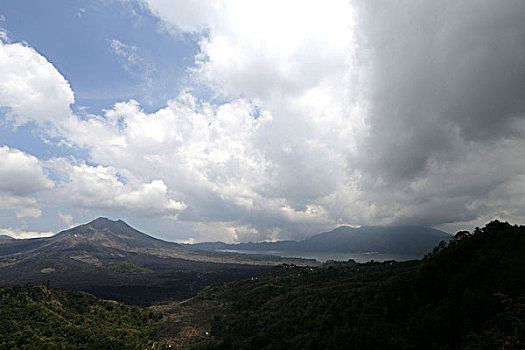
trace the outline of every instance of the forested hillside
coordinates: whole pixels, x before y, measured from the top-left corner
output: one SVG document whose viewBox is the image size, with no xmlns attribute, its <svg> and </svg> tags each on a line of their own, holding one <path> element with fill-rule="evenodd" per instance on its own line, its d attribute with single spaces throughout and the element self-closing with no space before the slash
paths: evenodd
<svg viewBox="0 0 525 350">
<path fill-rule="evenodd" d="M 113 301 L 103 300 L 81 291 L 68 291 L 50 290 L 44 286 L 27 286 L 0 287 L 0 349 L 140 349 L 151 348 L 157 337 L 152 325 L 159 316 L 152 312 Z"/>
<path fill-rule="evenodd" d="M 525 228 L 495 221 L 472 233 L 460 232 L 447 245 L 444 241 L 420 262 L 351 264 L 328 264 L 322 268 L 311 268 L 284 266 L 256 279 L 227 283 L 208 290 L 201 297 L 220 301 L 226 305 L 224 313 L 215 317 L 212 329 L 214 341 L 199 347 L 214 349 L 367 349 L 524 349 L 525 342 Z"/>
</svg>

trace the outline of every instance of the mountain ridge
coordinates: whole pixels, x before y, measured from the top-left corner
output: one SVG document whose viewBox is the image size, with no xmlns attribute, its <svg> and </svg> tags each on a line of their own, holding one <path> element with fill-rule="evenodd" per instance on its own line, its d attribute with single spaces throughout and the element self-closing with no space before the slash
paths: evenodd
<svg viewBox="0 0 525 350">
<path fill-rule="evenodd" d="M 121 220 L 111 220 L 104 217 L 100 217 L 90 222 L 60 232 L 53 236 L 53 240 L 55 244 L 59 242 L 64 244 L 68 243 L 73 245 L 81 243 L 88 244 L 98 244 L 110 248 L 125 250 L 134 250 L 146 247 L 150 248 L 181 249 L 185 249 L 177 243 L 165 241 L 148 235 L 135 229 Z"/>
<path fill-rule="evenodd" d="M 113 298 L 134 303 L 152 302 L 162 298 L 189 297 L 209 283 L 249 277 L 270 267 L 285 262 L 291 263 L 314 264 L 315 261 L 264 256 L 194 250 L 186 248 L 176 243 L 164 241 L 150 236 L 135 229 L 121 220 L 112 221 L 106 218 L 98 218 L 86 224 L 76 226 L 45 238 L 7 240 L 0 240 L 0 286 L 31 283 L 38 284 L 50 282 L 55 288 L 80 289 L 105 298 Z"/>
<path fill-rule="evenodd" d="M 200 261 L 220 263 L 247 263 L 256 264 L 258 259 L 251 256 L 239 254 L 218 253 L 201 250 L 189 249 L 175 242 L 170 242 L 155 238 L 137 230 L 121 220 L 111 220 L 103 216 L 90 222 L 61 231 L 54 235 L 49 237 L 27 239 L 5 240 L 0 244 L 0 266 L 2 266 L 2 256 L 13 254 L 21 255 L 35 253 L 54 254 L 60 252 L 79 251 L 87 253 L 98 253 L 109 252 L 114 255 L 129 253 L 146 255 L 164 258 L 173 258 L 194 261 Z M 276 261 L 275 257 L 267 256 L 271 260 Z M 265 263 L 271 262 L 268 259 Z"/>
<path fill-rule="evenodd" d="M 303 240 L 297 241 L 289 240 L 273 242 L 254 242 L 231 244 L 220 242 L 207 242 L 192 244 L 183 244 L 184 246 L 201 249 L 218 250 L 274 251 L 321 252 L 348 253 L 356 253 L 371 252 L 405 254 L 417 254 L 422 256 L 427 253 L 442 240 L 448 241 L 452 236 L 446 232 L 423 226 L 363 226 L 358 228 L 342 225 L 330 231 L 317 234 Z"/>
</svg>

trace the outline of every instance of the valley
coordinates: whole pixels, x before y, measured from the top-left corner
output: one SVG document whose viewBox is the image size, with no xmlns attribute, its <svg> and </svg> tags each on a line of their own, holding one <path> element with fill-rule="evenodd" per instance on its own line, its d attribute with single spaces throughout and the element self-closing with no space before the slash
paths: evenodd
<svg viewBox="0 0 525 350">
<path fill-rule="evenodd" d="M 252 262 L 251 256 L 194 250 L 188 251 L 176 244 L 158 240 L 137 231 L 122 222 L 98 219 L 93 222 L 65 231 L 47 239 L 2 241 L 2 287 L 0 293 L 4 317 L 0 325 L 7 336 L 0 348 L 30 348 L 38 338 L 44 344 L 65 344 L 72 349 L 83 349 L 83 344 L 90 344 L 89 349 L 103 349 L 109 343 L 116 349 L 133 348 L 174 349 L 345 349 L 350 346 L 356 349 L 493 349 L 498 348 L 519 349 L 525 338 L 525 227 L 495 221 L 480 229 L 459 232 L 448 242 L 442 241 L 421 259 L 401 262 L 393 260 L 358 263 L 352 260 L 319 263 L 308 260 L 279 261 L 276 257 L 257 256 Z M 92 337 L 98 327 L 106 327 L 101 338 Z M 103 326 L 107 319 L 113 320 L 111 325 Z"/>
<path fill-rule="evenodd" d="M 164 310 L 174 315 L 186 314 L 186 319 L 194 319 L 194 333 L 209 325 L 197 316 L 206 308 L 211 316 L 210 339 L 202 339 L 193 349 L 440 349 L 522 349 L 525 341 L 525 233 L 525 227 L 495 221 L 473 232 L 459 232 L 450 242 L 438 245 L 423 260 L 402 262 L 389 261 L 360 264 L 353 262 L 328 262 L 319 267 L 281 265 L 257 277 L 208 287 L 192 300 L 193 308 L 180 303 Z M 181 340 L 168 337 L 165 341 L 180 344 Z"/>
<path fill-rule="evenodd" d="M 349 0 L 322 1 L 156 0 L 0 0 L 0 350 L 525 350 L 525 0 L 387 1 Z"/>
</svg>

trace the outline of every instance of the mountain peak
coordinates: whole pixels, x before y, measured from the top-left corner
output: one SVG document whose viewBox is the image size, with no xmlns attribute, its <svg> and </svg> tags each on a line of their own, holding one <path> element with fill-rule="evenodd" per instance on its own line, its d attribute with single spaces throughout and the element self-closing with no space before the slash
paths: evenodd
<svg viewBox="0 0 525 350">
<path fill-rule="evenodd" d="M 66 247 L 90 244 L 90 246 L 112 248 L 127 251 L 141 249 L 156 249 L 161 248 L 172 249 L 175 247 L 180 247 L 176 243 L 164 241 L 150 236 L 137 230 L 121 220 L 112 220 L 105 217 L 100 217 L 88 223 L 77 226 L 61 232 L 55 236 L 52 242 L 56 242 L 60 241 L 62 245 L 66 242 Z"/>
<path fill-rule="evenodd" d="M 123 222 L 123 221 L 119 219 L 120 220 L 112 220 L 106 217 L 99 217 L 95 219 L 88 223 L 88 225 L 97 224 L 98 224 L 105 223 L 103 224 L 112 223 Z"/>
<path fill-rule="evenodd" d="M 131 228 L 128 224 L 121 220 L 113 220 L 109 219 L 106 217 L 100 217 L 88 223 L 87 225 L 100 230 L 101 229 L 108 229 L 112 231 L 123 229 Z"/>
</svg>

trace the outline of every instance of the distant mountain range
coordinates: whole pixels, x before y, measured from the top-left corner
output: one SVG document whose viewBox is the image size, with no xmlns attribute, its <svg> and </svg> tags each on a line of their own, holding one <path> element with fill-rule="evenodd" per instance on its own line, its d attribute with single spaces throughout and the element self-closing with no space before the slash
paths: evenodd
<svg viewBox="0 0 525 350">
<path fill-rule="evenodd" d="M 14 238 L 8 235 L 0 235 L 0 239 L 14 239 Z"/>
<path fill-rule="evenodd" d="M 91 222 L 60 232 L 51 237 L 30 239 L 0 239 L 0 286 L 29 283 L 38 284 L 50 282 L 52 287 L 82 289 L 104 298 L 113 298 L 133 303 L 149 303 L 166 299 L 192 296 L 203 287 L 212 283 L 248 277 L 266 270 L 270 266 L 283 263 L 308 264 L 317 264 L 316 260 L 309 260 L 263 255 L 265 251 L 328 252 L 371 252 L 422 255 L 428 252 L 442 240 L 448 240 L 452 235 L 426 227 L 370 227 L 354 228 L 343 226 L 329 232 L 323 233 L 302 241 L 289 241 L 258 243 L 226 244 L 221 242 L 196 244 L 187 246 L 154 238 L 133 228 L 121 220 L 114 221 L 106 218 L 99 218 Z M 243 250 L 255 252 L 257 254 L 244 254 L 223 252 L 219 250 Z"/>
<path fill-rule="evenodd" d="M 221 281 L 251 276 L 268 268 L 267 266 L 286 262 L 309 263 L 305 260 L 204 251 L 189 249 L 178 244 L 157 239 L 138 231 L 121 220 L 115 221 L 104 218 L 99 218 L 91 222 L 63 231 L 51 237 L 31 239 L 9 239 L 0 240 L 0 285 L 7 285 L 31 283 L 36 284 L 50 282 L 52 287 L 82 289 L 103 297 L 119 299 L 130 302 L 140 302 L 160 297 L 186 297 L 192 295 L 202 287 L 215 281 Z"/>
<path fill-rule="evenodd" d="M 194 248 L 204 250 L 222 251 L 226 250 L 249 251 L 261 252 L 270 251 L 319 252 L 348 253 L 356 253 L 371 252 L 422 256 L 429 252 L 442 240 L 448 241 L 453 235 L 432 228 L 419 226 L 367 226 L 356 228 L 345 226 L 341 226 L 331 231 L 321 233 L 301 241 L 287 241 L 229 244 L 221 242 L 208 242 L 185 245 Z"/>
</svg>

